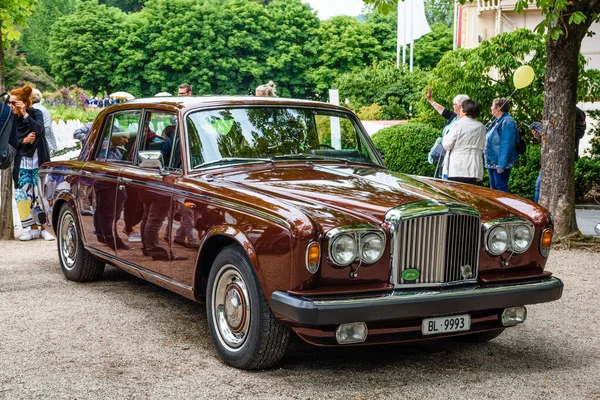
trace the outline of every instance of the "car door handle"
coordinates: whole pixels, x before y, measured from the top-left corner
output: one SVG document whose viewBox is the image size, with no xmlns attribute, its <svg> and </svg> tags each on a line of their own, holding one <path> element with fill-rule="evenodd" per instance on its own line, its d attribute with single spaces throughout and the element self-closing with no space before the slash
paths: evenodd
<svg viewBox="0 0 600 400">
<path fill-rule="evenodd" d="M 90 176 L 91 174 L 91 172 L 89 171 L 82 171 L 82 175 L 85 176 Z"/>
<path fill-rule="evenodd" d="M 120 185 L 119 184 L 118 189 L 121 191 L 125 190 L 125 186 L 124 185 Z"/>
<path fill-rule="evenodd" d="M 127 184 L 131 183 L 134 180 L 127 178 L 119 177 L 118 179 L 118 183 L 119 182 Z"/>
</svg>

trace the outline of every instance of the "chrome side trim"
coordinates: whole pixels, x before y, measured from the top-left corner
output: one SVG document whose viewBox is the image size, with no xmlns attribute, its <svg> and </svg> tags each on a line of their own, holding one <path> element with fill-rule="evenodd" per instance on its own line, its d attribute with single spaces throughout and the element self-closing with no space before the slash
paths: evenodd
<svg viewBox="0 0 600 400">
<path fill-rule="evenodd" d="M 125 270 L 129 272 L 129 270 L 137 272 L 144 275 L 148 275 L 167 284 L 173 285 L 187 291 L 191 291 L 192 287 L 181 283 L 172 279 L 148 270 L 131 263 L 122 260 L 113 256 L 98 250 L 90 248 L 86 248 L 88 251 L 96 256 L 105 260 L 108 262 L 116 265 L 120 268 Z"/>
</svg>

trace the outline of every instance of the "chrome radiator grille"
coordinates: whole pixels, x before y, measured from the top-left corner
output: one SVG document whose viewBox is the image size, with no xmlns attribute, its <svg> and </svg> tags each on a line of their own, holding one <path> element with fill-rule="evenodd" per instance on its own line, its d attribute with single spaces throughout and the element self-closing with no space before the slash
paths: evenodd
<svg viewBox="0 0 600 400">
<path fill-rule="evenodd" d="M 476 279 L 479 262 L 480 234 L 480 220 L 478 216 L 458 214 L 441 214 L 437 215 L 407 219 L 399 221 L 393 240 L 392 272 L 395 284 L 423 284 L 429 286 L 472 281 Z M 405 270 L 418 270 L 418 278 L 414 279 L 416 274 L 412 271 L 407 272 L 406 280 L 402 277 Z"/>
</svg>

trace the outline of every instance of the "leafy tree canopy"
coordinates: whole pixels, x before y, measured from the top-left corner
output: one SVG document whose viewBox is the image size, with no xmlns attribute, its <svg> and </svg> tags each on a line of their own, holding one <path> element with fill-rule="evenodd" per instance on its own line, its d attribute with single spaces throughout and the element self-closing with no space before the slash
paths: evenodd
<svg viewBox="0 0 600 400">
<path fill-rule="evenodd" d="M 51 52 L 50 62 L 53 74 L 57 77 L 58 82 L 67 86 L 76 85 L 97 92 L 110 92 L 112 88 L 110 79 L 116 67 L 115 56 L 118 52 L 117 39 L 123 30 L 125 17 L 124 13 L 118 9 L 98 4 L 97 0 L 85 0 L 77 3 L 75 14 L 61 17 L 54 26 L 51 36 L 50 52 Z"/>
<path fill-rule="evenodd" d="M 23 31 L 21 39 L 19 42 L 21 50 L 25 53 L 28 63 L 41 67 L 48 71 L 50 70 L 49 54 L 50 40 L 50 34 L 53 24 L 61 17 L 73 13 L 75 9 L 76 0 L 38 0 L 28 21 L 28 26 Z"/>
</svg>

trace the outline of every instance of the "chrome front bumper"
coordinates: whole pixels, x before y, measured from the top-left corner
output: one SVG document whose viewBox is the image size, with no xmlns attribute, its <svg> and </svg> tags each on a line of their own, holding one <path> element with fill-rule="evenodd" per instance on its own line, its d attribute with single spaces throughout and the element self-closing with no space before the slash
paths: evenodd
<svg viewBox="0 0 600 400">
<path fill-rule="evenodd" d="M 517 283 L 491 284 L 480 284 L 436 290 L 428 289 L 399 289 L 378 294 L 361 295 L 303 297 L 276 290 L 271 297 L 271 309 L 276 315 L 294 323 L 303 325 L 318 326 L 362 321 L 366 322 L 435 316 L 495 309 L 541 303 L 557 300 L 562 296 L 563 284 L 559 278 L 546 278 L 542 279 Z"/>
</svg>

